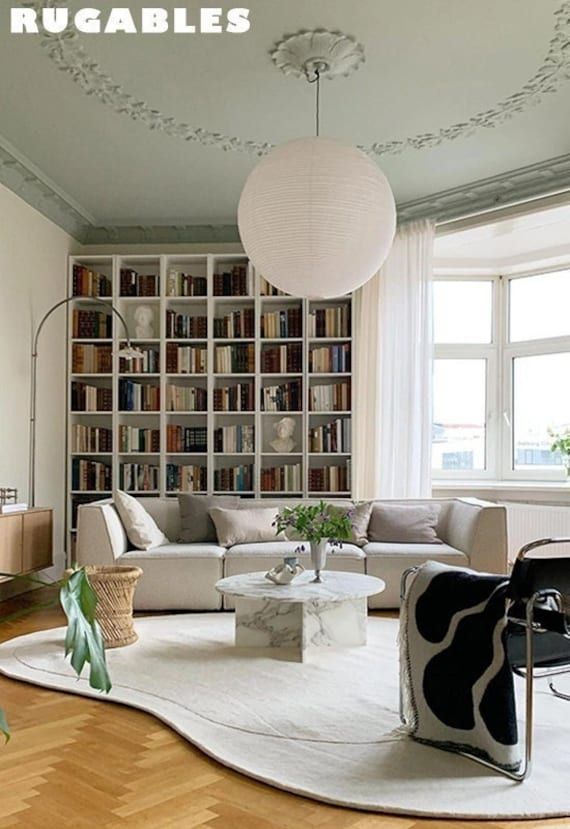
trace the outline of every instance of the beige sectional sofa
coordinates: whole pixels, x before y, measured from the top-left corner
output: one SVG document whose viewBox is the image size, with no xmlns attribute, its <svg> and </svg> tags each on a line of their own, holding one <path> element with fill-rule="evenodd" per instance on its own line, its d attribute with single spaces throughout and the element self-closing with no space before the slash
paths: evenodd
<svg viewBox="0 0 570 829">
<path fill-rule="evenodd" d="M 111 500 L 80 506 L 76 554 L 79 564 L 98 564 L 129 563 L 139 565 L 145 571 L 136 590 L 135 605 L 136 610 L 182 610 L 209 611 L 222 609 L 222 598 L 215 588 L 216 581 L 224 576 L 256 571 L 266 571 L 297 549 L 300 542 L 278 541 L 233 546 L 228 549 L 212 543 L 180 544 L 175 541 L 181 531 L 177 499 L 145 498 L 142 502 L 171 543 L 147 551 L 131 550 L 121 520 Z M 386 591 L 370 599 L 370 608 L 396 608 L 399 604 L 399 588 L 401 575 L 407 568 L 431 560 L 472 568 L 483 572 L 504 573 L 507 567 L 507 541 L 506 512 L 504 507 L 474 499 L 438 499 L 441 508 L 437 529 L 441 544 L 369 543 L 361 547 L 346 542 L 340 550 L 330 551 L 326 569 L 363 573 L 381 577 L 386 583 Z M 243 507 L 262 506 L 280 507 L 298 502 L 263 499 L 259 501 L 243 500 Z M 304 566 L 310 567 L 307 544 L 307 552 L 299 557 Z M 335 500 L 334 504 L 350 506 L 352 502 Z M 389 503 L 432 503 L 424 500 Z M 226 602 L 223 609 L 231 609 L 231 604 Z"/>
</svg>

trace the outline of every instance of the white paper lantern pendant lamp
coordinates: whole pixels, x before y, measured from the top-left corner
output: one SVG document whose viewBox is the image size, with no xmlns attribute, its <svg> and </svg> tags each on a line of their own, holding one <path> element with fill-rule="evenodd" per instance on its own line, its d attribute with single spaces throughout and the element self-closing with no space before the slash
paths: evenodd
<svg viewBox="0 0 570 829">
<path fill-rule="evenodd" d="M 295 139 L 275 148 L 259 162 L 246 181 L 238 207 L 238 225 L 244 249 L 259 273 L 278 288 L 294 295 L 315 298 L 337 297 L 355 290 L 369 280 L 382 266 L 391 248 L 396 228 L 396 207 L 388 180 L 376 164 L 359 149 L 328 138 L 320 137 L 320 80 L 352 72 L 364 61 L 363 47 L 351 38 L 338 32 L 302 32 L 282 41 L 272 54 L 274 61 L 285 73 L 304 78 L 316 86 L 316 137 Z"/>
</svg>

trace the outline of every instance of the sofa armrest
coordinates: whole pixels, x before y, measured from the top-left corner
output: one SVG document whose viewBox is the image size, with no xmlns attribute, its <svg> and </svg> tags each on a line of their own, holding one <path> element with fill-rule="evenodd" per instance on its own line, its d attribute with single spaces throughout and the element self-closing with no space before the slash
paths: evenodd
<svg viewBox="0 0 570 829">
<path fill-rule="evenodd" d="M 506 508 L 502 505 L 493 504 L 474 498 L 458 498 L 452 502 L 445 525 L 442 540 L 467 555 L 472 568 L 481 572 L 507 574 L 507 521 Z"/>
<path fill-rule="evenodd" d="M 129 549 L 128 540 L 122 523 L 112 502 L 106 502 L 81 505 L 78 511 L 78 524 L 76 558 L 79 565 L 93 564 L 98 565 L 112 565 L 118 557 L 125 553 Z"/>
</svg>

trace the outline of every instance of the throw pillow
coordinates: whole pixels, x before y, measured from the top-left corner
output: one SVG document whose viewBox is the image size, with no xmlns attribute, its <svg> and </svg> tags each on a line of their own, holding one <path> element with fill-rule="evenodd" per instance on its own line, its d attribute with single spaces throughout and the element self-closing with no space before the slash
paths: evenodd
<svg viewBox="0 0 570 829">
<path fill-rule="evenodd" d="M 113 496 L 113 501 L 126 532 L 128 539 L 135 548 L 142 550 L 147 550 L 169 542 L 154 520 L 141 503 L 124 491 L 116 490 Z"/>
<path fill-rule="evenodd" d="M 441 508 L 440 504 L 397 504 L 377 503 L 373 505 L 368 531 L 368 537 L 370 542 L 378 542 L 418 544 L 436 544 L 442 542 L 437 538 L 436 529 Z"/>
<path fill-rule="evenodd" d="M 209 514 L 210 508 L 219 507 L 233 509 L 239 508 L 240 500 L 238 496 L 212 496 L 196 495 L 188 493 L 180 493 L 178 497 L 181 525 L 180 535 L 177 539 L 179 543 L 197 543 L 202 542 L 217 543 L 216 528 Z"/>
<path fill-rule="evenodd" d="M 276 518 L 277 510 L 274 506 L 269 508 L 235 509 L 212 508 L 209 512 L 216 527 L 218 542 L 221 546 L 229 547 L 239 544 L 268 542 L 286 540 L 283 533 L 277 534 L 273 524 Z"/>
<path fill-rule="evenodd" d="M 345 542 L 363 546 L 368 542 L 367 534 L 373 506 L 373 502 L 361 502 L 348 508 L 334 506 L 334 510 L 343 515 L 350 511 L 351 513 L 351 524 L 352 530 L 351 535 Z"/>
</svg>

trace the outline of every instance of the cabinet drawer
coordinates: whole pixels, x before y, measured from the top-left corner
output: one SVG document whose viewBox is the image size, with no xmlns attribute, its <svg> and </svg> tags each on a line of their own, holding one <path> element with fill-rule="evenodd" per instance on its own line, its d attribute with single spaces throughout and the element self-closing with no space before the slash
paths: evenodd
<svg viewBox="0 0 570 829">
<path fill-rule="evenodd" d="M 30 512 L 23 514 L 23 571 L 28 572 L 52 566 L 52 512 L 47 510 Z"/>
<path fill-rule="evenodd" d="M 23 555 L 23 525 L 22 514 L 10 516 L 2 516 L 0 519 L 0 572 L 7 573 L 19 573 L 22 571 Z"/>
</svg>

